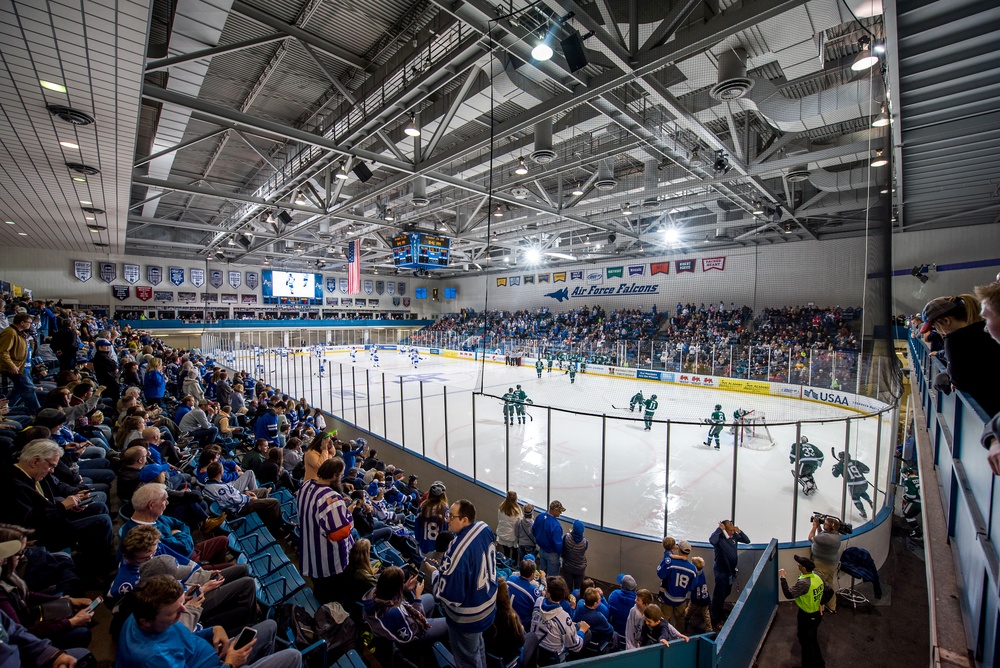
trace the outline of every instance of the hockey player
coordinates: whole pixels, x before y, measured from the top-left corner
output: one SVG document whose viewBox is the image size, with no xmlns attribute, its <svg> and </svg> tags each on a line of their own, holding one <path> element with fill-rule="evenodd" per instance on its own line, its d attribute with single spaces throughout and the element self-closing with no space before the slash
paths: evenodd
<svg viewBox="0 0 1000 668">
<path fill-rule="evenodd" d="M 559 370 L 564 370 L 565 365 L 567 358 L 566 352 L 559 352 L 558 358 Z"/>
<path fill-rule="evenodd" d="M 644 404 L 645 411 L 644 414 L 644 418 L 645 430 L 648 431 L 652 429 L 652 424 L 653 416 L 658 407 L 657 395 L 653 394 Z"/>
<path fill-rule="evenodd" d="M 569 369 L 568 371 L 571 384 L 575 384 L 575 379 L 577 372 L 578 363 L 574 361 L 569 363 Z"/>
<path fill-rule="evenodd" d="M 703 444 L 707 446 L 711 445 L 713 437 L 715 441 L 715 449 L 720 449 L 720 441 L 719 437 L 724 427 L 725 415 L 720 404 L 716 404 L 713 412 L 706 422 L 710 426 L 706 440 Z"/>
<path fill-rule="evenodd" d="M 514 424 L 514 418 L 515 412 L 514 408 L 515 394 L 514 388 L 511 387 L 502 397 L 503 403 L 503 410 L 504 424 Z"/>
<path fill-rule="evenodd" d="M 418 369 L 418 364 L 420 359 L 419 352 L 416 348 L 412 348 L 410 352 L 410 360 L 413 365 L 414 369 Z"/>
<path fill-rule="evenodd" d="M 350 356 L 352 363 L 356 363 L 356 358 L 357 360 L 356 353 L 356 349 L 352 347 L 350 350 Z"/>
<path fill-rule="evenodd" d="M 326 369 L 326 361 L 321 359 L 319 363 L 319 378 L 324 378 Z"/>
<path fill-rule="evenodd" d="M 796 452 L 798 448 L 798 481 L 807 497 L 815 493 L 817 488 L 813 475 L 824 462 L 824 454 L 819 448 L 809 442 L 807 436 L 801 435 L 799 444 L 792 443 L 789 459 L 790 463 L 795 464 L 796 460 Z M 793 476 L 796 471 L 793 469 Z"/>
<path fill-rule="evenodd" d="M 514 406 L 517 415 L 518 423 L 523 424 L 527 422 L 525 404 L 533 404 L 533 401 L 527 397 L 520 384 L 518 384 L 514 393 Z M 514 414 L 512 412 L 511 416 L 513 424 L 513 421 Z"/>
<path fill-rule="evenodd" d="M 379 368 L 379 358 L 377 352 L 373 351 L 371 355 L 371 361 L 374 368 Z"/>
<path fill-rule="evenodd" d="M 845 476 L 849 493 L 862 518 L 867 519 L 867 514 L 861 502 L 862 498 L 867 501 L 874 513 L 873 501 L 867 491 L 869 484 L 864 474 L 870 471 L 868 466 L 857 460 L 852 460 L 845 450 L 837 455 L 839 460 L 832 468 L 833 477 Z"/>
<path fill-rule="evenodd" d="M 552 372 L 554 359 L 552 355 L 548 353 L 547 358 L 547 372 L 550 373 Z"/>
<path fill-rule="evenodd" d="M 535 367 L 538 379 L 542 378 L 542 374 L 544 367 L 543 362 L 541 358 L 536 359 Z"/>
<path fill-rule="evenodd" d="M 920 520 L 921 514 L 921 500 L 920 483 L 917 471 L 905 465 L 902 470 L 903 502 L 902 510 L 904 519 L 911 529 L 910 537 L 916 540 L 922 540 L 922 529 Z"/>
<path fill-rule="evenodd" d="M 733 419 L 734 421 L 730 429 L 730 433 L 736 434 L 738 426 L 742 420 L 746 415 L 750 414 L 751 411 L 740 408 L 737 408 L 733 413 Z"/>
<path fill-rule="evenodd" d="M 644 406 L 645 400 L 641 388 L 636 394 L 631 397 L 630 402 L 630 412 L 634 412 L 637 405 L 641 408 Z"/>
</svg>

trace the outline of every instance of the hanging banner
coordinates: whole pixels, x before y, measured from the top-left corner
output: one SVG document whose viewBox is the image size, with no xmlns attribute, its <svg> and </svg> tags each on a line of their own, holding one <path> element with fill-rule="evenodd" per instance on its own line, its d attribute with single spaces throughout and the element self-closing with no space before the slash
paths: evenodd
<svg viewBox="0 0 1000 668">
<path fill-rule="evenodd" d="M 230 286 L 234 289 L 238 289 L 242 282 L 242 273 L 239 271 L 228 271 L 228 281 Z"/>
<path fill-rule="evenodd" d="M 184 283 L 185 279 L 185 270 L 181 267 L 169 267 L 169 279 L 172 284 L 178 287 Z"/>
<path fill-rule="evenodd" d="M 509 285 L 512 286 L 520 286 L 521 282 L 521 277 L 519 276 L 513 276 L 509 278 Z"/>
<path fill-rule="evenodd" d="M 154 301 L 159 302 L 172 302 L 174 299 L 174 295 L 173 291 L 154 291 Z"/>
<path fill-rule="evenodd" d="M 654 263 L 650 263 L 650 275 L 665 274 L 669 274 L 670 266 L 670 261 Z"/>
<path fill-rule="evenodd" d="M 724 271 L 725 263 L 725 255 L 720 257 L 706 258 L 702 258 L 702 271 L 705 272 L 711 270 L 717 270 Z"/>
<path fill-rule="evenodd" d="M 525 285 L 530 284 L 535 284 L 535 275 L 533 274 L 531 275 L 524 275 L 523 277 L 523 281 Z"/>
<path fill-rule="evenodd" d="M 591 270 L 587 272 L 586 280 L 588 284 L 593 285 L 599 285 L 603 284 L 604 280 L 604 273 L 600 270 Z"/>
<path fill-rule="evenodd" d="M 616 267 L 607 267 L 606 272 L 607 278 L 623 278 L 623 268 L 621 265 Z"/>
<path fill-rule="evenodd" d="M 397 282 L 397 291 L 400 296 L 405 295 L 406 291 L 406 283 L 401 281 L 402 282 Z"/>
<path fill-rule="evenodd" d="M 545 283 L 549 283 L 550 281 L 550 274 L 546 273 L 547 274 L 538 274 L 537 279 L 538 284 Z"/>
<path fill-rule="evenodd" d="M 248 271 L 246 274 L 246 284 L 248 288 L 252 289 L 256 289 L 258 285 L 258 279 L 259 277 L 257 272 L 252 272 Z"/>
<path fill-rule="evenodd" d="M 375 291 L 378 295 L 382 295 L 385 291 L 385 281 L 375 281 Z"/>
<path fill-rule="evenodd" d="M 409 307 L 411 302 L 410 298 L 407 297 L 402 299 L 403 305 L 405 307 Z"/>
<path fill-rule="evenodd" d="M 196 287 L 201 287 L 205 282 L 205 270 L 192 268 L 190 271 L 190 282 Z"/>
<path fill-rule="evenodd" d="M 644 275 L 645 265 L 628 265 L 628 277 L 639 275 L 640 276 Z"/>
<path fill-rule="evenodd" d="M 93 265 L 91 261 L 74 261 L 74 276 L 84 283 L 89 280 L 92 276 Z"/>
<path fill-rule="evenodd" d="M 209 274 L 209 284 L 213 287 L 218 289 L 222 286 L 223 282 L 223 272 L 220 270 L 211 270 Z"/>
<path fill-rule="evenodd" d="M 101 262 L 99 265 L 99 269 L 100 277 L 107 283 L 113 282 L 117 277 L 117 264 L 109 262 Z"/>
<path fill-rule="evenodd" d="M 151 299 L 153 295 L 153 291 L 152 287 L 146 287 L 140 286 L 135 288 L 136 297 L 142 301 L 147 301 Z"/>
<path fill-rule="evenodd" d="M 676 273 L 695 273 L 695 260 L 677 260 L 675 261 Z"/>
<path fill-rule="evenodd" d="M 397 308 L 400 304 L 401 298 L 399 297 L 394 297 L 393 296 L 392 301 L 393 306 L 397 306 Z"/>
<path fill-rule="evenodd" d="M 339 281 L 340 291 L 346 294 L 348 291 L 348 278 L 340 278 Z"/>
<path fill-rule="evenodd" d="M 509 280 L 505 277 L 501 277 L 503 278 L 498 278 L 496 279 L 497 285 L 497 287 L 506 287 L 507 285 L 507 280 Z"/>
<path fill-rule="evenodd" d="M 192 303 L 197 300 L 197 294 L 194 292 L 182 291 L 177 292 L 177 297 L 179 302 Z"/>
<path fill-rule="evenodd" d="M 135 284 L 140 278 L 140 266 L 137 264 L 123 264 L 123 279 L 130 284 Z"/>
<path fill-rule="evenodd" d="M 396 288 L 396 286 L 394 282 L 387 282 L 386 286 L 386 290 L 389 295 L 391 295 L 395 294 Z"/>
<path fill-rule="evenodd" d="M 147 266 L 147 280 L 151 285 L 156 286 L 162 282 L 163 270 L 161 266 Z"/>
<path fill-rule="evenodd" d="M 128 299 L 130 290 L 129 286 L 122 286 L 116 285 L 112 287 L 113 296 L 120 301 Z"/>
<path fill-rule="evenodd" d="M 555 283 L 562 282 L 566 282 L 567 272 L 558 272 L 553 274 L 553 282 Z"/>
<path fill-rule="evenodd" d="M 336 277 L 327 277 L 325 283 L 327 292 L 334 293 L 337 291 L 337 281 Z"/>
<path fill-rule="evenodd" d="M 584 272 L 581 270 L 577 271 L 570 271 L 570 280 L 583 280 L 583 276 Z"/>
<path fill-rule="evenodd" d="M 226 304 L 234 304 L 238 302 L 238 295 L 234 293 L 221 293 L 221 303 Z"/>
<path fill-rule="evenodd" d="M 374 284 L 372 280 L 365 280 L 363 283 L 363 288 L 366 294 L 371 295 L 374 289 Z"/>
</svg>

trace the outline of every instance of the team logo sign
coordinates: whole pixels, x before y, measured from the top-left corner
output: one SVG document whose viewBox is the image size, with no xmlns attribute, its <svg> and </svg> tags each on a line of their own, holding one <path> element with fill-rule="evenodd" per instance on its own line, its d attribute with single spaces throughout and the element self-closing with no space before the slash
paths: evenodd
<svg viewBox="0 0 1000 668">
<path fill-rule="evenodd" d="M 129 286 L 119 286 L 115 285 L 117 286 L 112 286 L 113 296 L 120 301 L 128 299 L 130 290 Z"/>
<path fill-rule="evenodd" d="M 397 291 L 400 296 L 405 295 L 406 291 L 406 283 L 404 282 L 398 282 L 397 285 Z"/>
<path fill-rule="evenodd" d="M 395 294 L 396 288 L 396 287 L 394 282 L 387 282 L 386 286 L 386 290 L 389 295 L 391 295 Z"/>
<path fill-rule="evenodd" d="M 83 282 L 88 281 L 92 276 L 93 265 L 91 261 L 74 261 L 74 276 Z"/>
<path fill-rule="evenodd" d="M 717 270 L 724 271 L 725 265 L 725 255 L 720 257 L 706 258 L 702 258 L 702 271 L 705 272 L 711 270 Z"/>
<path fill-rule="evenodd" d="M 117 267 L 116 263 L 107 262 L 99 263 L 99 270 L 101 278 L 107 283 L 113 282 L 117 277 Z"/>
<path fill-rule="evenodd" d="M 385 290 L 385 281 L 375 281 L 375 291 L 378 295 L 382 295 Z"/>
<path fill-rule="evenodd" d="M 397 297 L 392 297 L 392 302 L 393 306 L 399 306 L 401 301 L 401 298 Z"/>
<path fill-rule="evenodd" d="M 598 285 L 603 284 L 604 280 L 604 273 L 600 270 L 592 270 L 587 272 L 587 276 L 586 279 L 588 284 L 593 285 Z"/>
<path fill-rule="evenodd" d="M 209 282 L 212 287 L 216 288 L 220 288 L 223 283 L 223 272 L 220 270 L 212 270 L 209 275 Z"/>
<path fill-rule="evenodd" d="M 135 288 L 136 297 L 142 301 L 147 301 L 151 299 L 153 295 L 153 291 L 152 287 L 144 287 L 140 286 Z"/>
<path fill-rule="evenodd" d="M 327 292 L 334 293 L 337 291 L 337 279 L 334 277 L 326 277 L 325 284 Z"/>
<path fill-rule="evenodd" d="M 161 266 L 147 266 L 147 282 L 154 286 L 158 285 L 162 282 L 163 270 Z"/>
<path fill-rule="evenodd" d="M 228 271 L 228 280 L 230 285 L 234 289 L 238 289 L 242 282 L 242 273 L 239 271 Z"/>
<path fill-rule="evenodd" d="M 570 271 L 570 280 L 583 280 L 584 274 L 585 273 L 581 270 L 577 271 Z"/>
<path fill-rule="evenodd" d="M 134 284 L 140 279 L 140 266 L 137 264 L 123 264 L 123 279 L 130 284 Z"/>
<path fill-rule="evenodd" d="M 178 267 L 169 267 L 169 279 L 172 284 L 178 287 L 184 283 L 185 279 L 185 272 L 184 268 Z"/>
<path fill-rule="evenodd" d="M 346 294 L 348 291 L 348 279 L 346 278 L 339 279 L 340 291 Z"/>
<path fill-rule="evenodd" d="M 255 289 L 258 285 L 258 281 L 259 277 L 257 272 L 252 272 L 248 271 L 246 274 L 246 283 L 247 287 L 251 289 Z"/>
<path fill-rule="evenodd" d="M 190 269 L 190 280 L 193 285 L 200 288 L 205 282 L 205 269 Z"/>
<path fill-rule="evenodd" d="M 410 305 L 410 298 L 403 298 L 402 300 L 403 304 L 405 307 L 409 307 Z"/>
<path fill-rule="evenodd" d="M 363 288 L 366 294 L 372 294 L 374 287 L 373 280 L 365 280 L 363 284 Z"/>
</svg>

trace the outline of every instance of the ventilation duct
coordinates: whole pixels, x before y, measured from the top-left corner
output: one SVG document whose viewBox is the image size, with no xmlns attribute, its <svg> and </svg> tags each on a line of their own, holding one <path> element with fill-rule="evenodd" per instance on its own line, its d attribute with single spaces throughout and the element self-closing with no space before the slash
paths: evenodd
<svg viewBox="0 0 1000 668">
<path fill-rule="evenodd" d="M 599 164 L 597 178 L 594 185 L 598 190 L 607 192 L 615 189 L 618 183 L 614 177 L 614 158 L 604 158 Z"/>
<path fill-rule="evenodd" d="M 836 172 L 821 169 L 809 175 L 809 180 L 818 190 L 826 192 L 842 192 L 866 188 L 870 185 L 877 185 L 869 182 L 869 168 L 865 166 L 852 169 L 848 171 Z"/>
<path fill-rule="evenodd" d="M 646 160 L 644 164 L 644 189 L 645 197 L 642 203 L 643 207 L 655 207 L 658 203 L 657 193 L 658 185 L 658 166 L 659 164 L 657 160 Z"/>
<path fill-rule="evenodd" d="M 546 164 L 551 162 L 555 159 L 557 154 L 553 149 L 552 138 L 552 123 L 551 119 L 545 119 L 535 124 L 534 137 L 534 149 L 530 156 L 535 163 L 542 164 Z"/>
<path fill-rule="evenodd" d="M 788 172 L 785 177 L 787 181 L 794 183 L 802 182 L 810 178 L 811 173 L 807 165 L 799 165 L 791 168 Z"/>
<path fill-rule="evenodd" d="M 715 231 L 715 235 L 714 235 L 716 239 L 727 239 L 728 237 L 727 228 L 716 228 Z"/>
<path fill-rule="evenodd" d="M 427 196 L 426 187 L 426 180 L 424 176 L 419 176 L 414 179 L 413 194 L 411 201 L 412 205 L 416 207 L 426 207 L 430 202 Z"/>
<path fill-rule="evenodd" d="M 746 63 L 747 53 L 743 48 L 726 49 L 719 57 L 718 66 L 718 83 L 708 92 L 712 98 L 722 101 L 738 99 L 744 97 L 753 87 L 754 81 L 746 76 Z"/>
</svg>

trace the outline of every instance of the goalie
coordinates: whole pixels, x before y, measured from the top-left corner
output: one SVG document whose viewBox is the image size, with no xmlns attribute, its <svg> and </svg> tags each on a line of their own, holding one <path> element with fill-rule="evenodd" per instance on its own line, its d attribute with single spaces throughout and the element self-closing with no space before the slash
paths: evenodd
<svg viewBox="0 0 1000 668">
<path fill-rule="evenodd" d="M 796 452 L 798 448 L 798 462 L 797 478 L 805 496 L 810 497 L 818 490 L 813 475 L 824 462 L 824 455 L 821 450 L 809 442 L 806 436 L 802 435 L 798 444 L 792 443 L 789 460 L 792 465 L 796 463 Z M 791 473 L 797 474 L 794 468 Z"/>
</svg>

